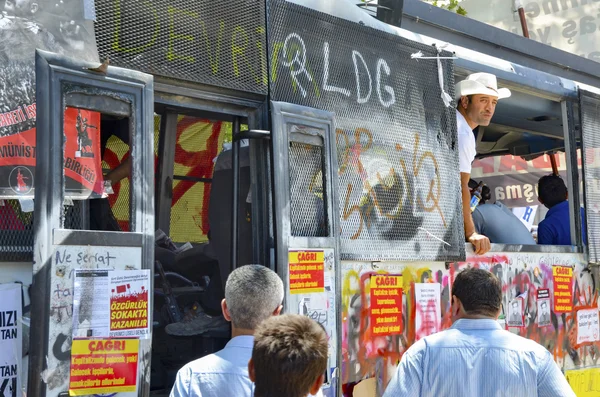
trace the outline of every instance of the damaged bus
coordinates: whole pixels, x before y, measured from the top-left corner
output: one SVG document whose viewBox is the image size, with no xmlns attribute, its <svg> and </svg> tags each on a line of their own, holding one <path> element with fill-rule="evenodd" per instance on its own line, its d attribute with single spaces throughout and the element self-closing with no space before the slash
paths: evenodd
<svg viewBox="0 0 600 397">
<path fill-rule="evenodd" d="M 415 0 L 379 2 L 382 7 L 371 13 L 349 1 L 284 0 L 211 2 L 183 0 L 48 2 L 0 0 L 0 55 L 5 67 L 0 68 L 0 292 L 19 320 L 11 346 L 13 371 L 1 372 L 0 387 L 40 397 L 90 394 L 128 396 L 168 395 L 178 370 L 186 363 L 223 347 L 230 337 L 228 323 L 183 328 L 178 325 L 199 307 L 218 316 L 226 278 L 235 267 L 256 262 L 278 272 L 285 284 L 284 312 L 307 315 L 323 325 L 330 339 L 329 363 L 323 392 L 325 396 L 382 395 L 403 354 L 416 340 L 450 327 L 450 291 L 456 273 L 471 265 L 493 271 L 503 282 L 503 325 L 510 331 L 539 342 L 550 351 L 576 391 L 583 393 L 596 367 L 600 337 L 579 333 L 579 313 L 596 314 L 600 232 L 598 169 L 600 162 L 600 65 Z M 554 172 L 562 175 L 569 193 L 570 245 L 493 244 L 490 253 L 477 256 L 464 238 L 454 83 L 476 72 L 492 73 L 513 95 L 499 103 L 490 126 L 477 130 L 477 156 L 471 177 L 490 186 L 490 201 L 505 201 L 533 233 L 543 214 L 542 206 L 529 210 L 537 201 L 537 178 Z M 99 362 L 93 377 L 81 366 L 99 355 L 126 362 L 126 375 L 112 374 Z M 383 287 L 392 292 L 384 308 L 372 303 Z"/>
</svg>

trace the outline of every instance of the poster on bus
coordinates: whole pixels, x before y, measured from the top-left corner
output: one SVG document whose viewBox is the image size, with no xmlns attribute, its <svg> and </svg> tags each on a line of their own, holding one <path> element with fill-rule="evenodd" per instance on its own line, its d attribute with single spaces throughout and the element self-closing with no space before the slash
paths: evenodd
<svg viewBox="0 0 600 397">
<path fill-rule="evenodd" d="M 36 147 L 35 50 L 40 49 L 86 61 L 98 61 L 93 25 L 93 13 L 84 7 L 84 0 L 65 0 L 53 2 L 46 2 L 31 0 L 0 0 L 0 95 L 0 198 L 33 198 L 35 184 L 45 181 L 34 181 L 37 152 L 42 149 Z M 70 165 L 67 169 L 65 182 L 68 196 L 89 196 L 96 188 L 96 179 L 102 175 L 99 168 L 88 172 L 92 163 L 88 157 L 75 157 L 74 152 Z M 94 145 L 95 134 L 99 134 L 99 118 L 90 114 L 82 114 L 78 125 L 78 113 L 67 110 L 65 117 L 65 133 L 68 145 L 72 139 L 85 146 L 82 152 Z M 88 124 L 83 123 L 84 118 L 88 120 Z M 89 139 L 83 139 L 86 134 Z M 97 121 L 91 122 L 96 117 Z"/>
<path fill-rule="evenodd" d="M 22 358 L 22 328 L 20 320 L 22 308 L 21 284 L 0 284 L 0 397 L 12 397 L 21 396 L 22 384 L 21 386 Z"/>
<path fill-rule="evenodd" d="M 111 337 L 137 337 L 144 338 L 150 335 L 149 297 L 150 283 L 150 273 L 149 269 L 139 270 L 92 270 L 76 269 L 75 274 L 73 301 L 73 323 L 72 334 L 74 338 L 81 337 Z"/>
</svg>

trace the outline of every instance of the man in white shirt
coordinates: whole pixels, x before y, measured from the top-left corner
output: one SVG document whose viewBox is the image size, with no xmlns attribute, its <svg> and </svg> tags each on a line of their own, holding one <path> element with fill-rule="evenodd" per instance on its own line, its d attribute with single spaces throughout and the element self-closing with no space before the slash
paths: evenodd
<svg viewBox="0 0 600 397">
<path fill-rule="evenodd" d="M 475 253 L 481 256 L 491 249 L 490 241 L 487 237 L 477 233 L 471 214 L 470 203 L 471 197 L 468 184 L 470 179 L 471 165 L 476 155 L 476 143 L 473 130 L 479 126 L 488 126 L 494 113 L 498 100 L 510 97 L 511 93 L 507 88 L 497 88 L 496 76 L 486 73 L 476 73 L 470 75 L 464 80 L 456 84 L 455 94 L 458 101 L 457 112 L 457 123 L 459 150 L 459 166 L 461 181 L 465 239 L 473 244 Z"/>
<path fill-rule="evenodd" d="M 254 386 L 248 375 L 248 363 L 252 355 L 254 340 L 253 334 L 258 325 L 269 317 L 280 315 L 284 293 L 283 283 L 277 274 L 262 265 L 247 265 L 238 268 L 229 275 L 225 289 L 225 298 L 222 302 L 222 312 L 226 320 L 232 322 L 232 337 L 223 350 L 191 362 L 179 370 L 170 397 L 253 397 Z"/>
</svg>

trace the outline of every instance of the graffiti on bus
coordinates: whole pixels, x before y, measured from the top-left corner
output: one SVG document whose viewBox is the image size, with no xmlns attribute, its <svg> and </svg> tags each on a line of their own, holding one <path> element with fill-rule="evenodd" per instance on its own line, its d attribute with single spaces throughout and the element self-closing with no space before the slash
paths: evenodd
<svg viewBox="0 0 600 397">
<path fill-rule="evenodd" d="M 364 379 L 376 378 L 378 391 L 382 392 L 392 376 L 403 353 L 415 342 L 417 335 L 424 331 L 415 328 L 418 311 L 427 309 L 415 305 L 414 283 L 440 283 L 440 329 L 446 329 L 451 326 L 451 287 L 457 273 L 467 267 L 483 268 L 497 275 L 502 280 L 504 316 L 511 301 L 518 297 L 524 299 L 524 323 L 522 327 L 509 327 L 510 331 L 540 343 L 552 353 L 557 363 L 564 369 L 588 367 L 598 365 L 600 342 L 576 344 L 576 310 L 597 305 L 597 294 L 590 269 L 584 264 L 583 257 L 578 254 L 506 253 L 479 257 L 471 255 L 466 262 L 445 264 L 441 262 L 404 264 L 398 263 L 342 262 L 342 350 L 343 360 L 342 381 L 344 396 L 352 396 L 352 389 Z M 403 282 L 402 333 L 394 335 L 374 336 L 370 322 L 369 278 L 376 274 L 401 274 Z M 566 266 L 573 269 L 572 311 L 565 313 L 551 311 L 548 326 L 541 326 L 538 321 L 537 291 L 547 289 L 553 293 L 553 275 L 552 270 L 554 266 Z"/>
</svg>

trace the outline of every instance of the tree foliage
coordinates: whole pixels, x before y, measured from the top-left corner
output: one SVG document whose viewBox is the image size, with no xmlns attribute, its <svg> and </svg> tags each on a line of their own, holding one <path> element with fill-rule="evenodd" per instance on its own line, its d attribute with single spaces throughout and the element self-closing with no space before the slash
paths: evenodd
<svg viewBox="0 0 600 397">
<path fill-rule="evenodd" d="M 466 16 L 467 12 L 461 5 L 460 7 L 460 0 L 449 0 L 447 3 L 443 4 L 440 1 L 436 0 L 432 0 L 434 1 L 429 1 L 432 5 L 449 10 L 450 11 L 455 12 L 460 15 Z"/>
</svg>

